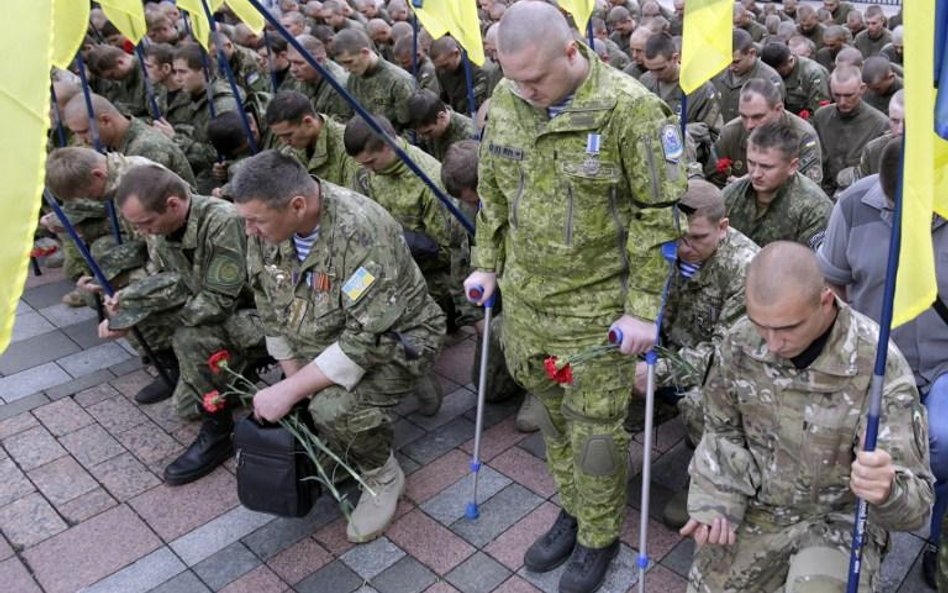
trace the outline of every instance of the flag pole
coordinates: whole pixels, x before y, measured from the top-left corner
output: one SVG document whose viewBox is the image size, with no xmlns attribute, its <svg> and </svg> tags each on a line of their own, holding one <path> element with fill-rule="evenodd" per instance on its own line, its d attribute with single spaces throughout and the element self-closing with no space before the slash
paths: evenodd
<svg viewBox="0 0 948 593">
<path fill-rule="evenodd" d="M 141 41 L 135 47 L 135 51 L 144 81 L 146 96 L 152 116 L 153 120 L 160 120 L 162 116 L 156 99 L 152 83 L 148 75 L 145 63 L 145 57 Z"/>
<path fill-rule="evenodd" d="M 470 115 L 472 121 L 476 121 L 477 108 L 473 85 L 473 72 L 471 63 L 467 51 L 461 47 L 461 52 L 465 74 L 468 106 Z"/>
</svg>

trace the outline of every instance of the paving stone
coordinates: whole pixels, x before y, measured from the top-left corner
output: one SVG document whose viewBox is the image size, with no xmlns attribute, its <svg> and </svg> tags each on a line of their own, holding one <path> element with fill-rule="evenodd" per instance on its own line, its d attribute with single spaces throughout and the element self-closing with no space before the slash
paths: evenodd
<svg viewBox="0 0 948 593">
<path fill-rule="evenodd" d="M 60 514 L 71 524 L 75 524 L 90 518 L 115 506 L 117 503 L 102 487 L 96 487 L 95 489 L 85 494 L 81 495 L 66 503 L 56 507 Z"/>
<path fill-rule="evenodd" d="M 347 540 L 347 530 L 348 522 L 345 517 L 341 517 L 316 532 L 313 537 L 321 546 L 335 556 L 339 556 L 355 546 Z"/>
<path fill-rule="evenodd" d="M 211 555 L 244 537 L 258 528 L 273 520 L 272 516 L 254 512 L 239 506 L 233 509 L 170 543 L 171 547 L 180 558 L 189 566 L 193 566 Z"/>
<path fill-rule="evenodd" d="M 0 529 L 14 547 L 21 549 L 32 546 L 65 530 L 67 526 L 54 510 L 39 493 L 34 492 L 0 508 Z"/>
<path fill-rule="evenodd" d="M 909 533 L 903 532 L 891 532 L 890 537 L 890 549 L 881 567 L 881 583 L 878 590 L 885 591 L 895 591 L 906 578 L 916 557 L 920 554 L 925 544 L 923 540 Z"/>
<path fill-rule="evenodd" d="M 181 453 L 184 448 L 175 440 L 154 423 L 146 421 L 116 435 L 117 440 L 143 463 L 147 465 Z"/>
<path fill-rule="evenodd" d="M 337 560 L 320 569 L 296 585 L 295 588 L 298 593 L 351 593 L 359 588 L 363 583 L 363 579 L 350 569 L 341 561 Z"/>
<path fill-rule="evenodd" d="M 3 440 L 3 446 L 23 471 L 29 471 L 65 455 L 65 451 L 47 430 L 41 427 L 35 427 L 26 431 L 7 438 Z"/>
<path fill-rule="evenodd" d="M 63 328 L 88 320 L 97 318 L 97 314 L 95 310 L 88 307 L 70 307 L 62 303 L 58 303 L 38 310 L 38 312 L 57 328 Z"/>
<path fill-rule="evenodd" d="M 35 288 L 29 288 L 24 291 L 21 298 L 32 308 L 39 310 L 61 302 L 62 296 L 74 289 L 76 284 L 72 281 L 67 279 L 63 279 L 55 282 Z M 48 277 L 52 278 L 56 275 L 52 274 Z"/>
<path fill-rule="evenodd" d="M 74 378 L 52 361 L 17 373 L 0 378 L 0 396 L 5 403 L 10 403 L 30 395 L 38 393 L 46 389 L 71 381 Z"/>
<path fill-rule="evenodd" d="M 476 549 L 472 546 L 417 508 L 399 519 L 387 529 L 386 534 L 391 540 L 413 557 L 440 575 L 444 575 L 474 553 Z"/>
<path fill-rule="evenodd" d="M 30 312 L 35 312 L 35 310 L 31 307 L 24 301 L 22 300 L 18 300 L 15 312 L 15 315 L 19 315 Z"/>
<path fill-rule="evenodd" d="M 60 366 L 73 377 L 77 378 L 114 365 L 126 360 L 131 357 L 123 348 L 113 343 L 105 343 L 83 351 L 61 358 L 57 361 Z"/>
<path fill-rule="evenodd" d="M 637 582 L 638 572 L 635 562 L 635 556 L 632 550 L 624 545 L 620 545 L 620 551 L 612 563 L 606 575 L 603 584 L 597 593 L 625 593 Z M 544 573 L 534 573 L 522 567 L 517 574 L 545 593 L 557 593 L 559 581 L 569 562 L 552 571 Z"/>
<path fill-rule="evenodd" d="M 289 584 L 294 585 L 333 560 L 333 556 L 321 546 L 313 538 L 305 538 L 280 552 L 267 561 L 267 565 L 281 578 Z"/>
<path fill-rule="evenodd" d="M 25 431 L 31 428 L 38 426 L 39 423 L 33 415 L 29 413 L 22 413 L 15 416 L 0 420 L 0 440 L 4 440 L 11 436 Z M 2 406 L 0 409 L 6 408 L 8 406 Z"/>
<path fill-rule="evenodd" d="M 423 591 L 436 581 L 437 577 L 433 573 L 411 557 L 404 557 L 372 580 L 372 587 L 379 593 L 419 593 Z"/>
<path fill-rule="evenodd" d="M 675 493 L 653 480 L 650 485 L 649 506 L 649 516 L 656 520 L 661 520 L 662 514 L 665 504 Z M 637 475 L 628 482 L 627 501 L 632 508 L 638 509 L 641 505 L 641 496 L 642 484 L 641 475 Z"/>
<path fill-rule="evenodd" d="M 495 589 L 493 593 L 540 593 L 540 591 L 527 581 L 516 575 L 512 575 L 512 576 Z M 633 589 L 628 593 L 634 593 Z"/>
<path fill-rule="evenodd" d="M 44 496 L 54 505 L 61 505 L 79 496 L 95 489 L 97 485 L 90 475 L 71 457 L 65 456 L 28 472 L 28 476 Z"/>
<path fill-rule="evenodd" d="M 174 433 L 193 421 L 190 421 L 180 418 L 175 410 L 173 400 L 170 398 L 163 401 L 140 407 L 141 411 L 147 416 L 166 433 Z"/>
<path fill-rule="evenodd" d="M 119 376 L 145 368 L 145 365 L 139 357 L 137 353 L 131 352 L 129 358 L 117 364 L 108 367 L 108 370 L 116 376 Z"/>
<path fill-rule="evenodd" d="M 459 593 L 456 589 L 446 582 L 444 581 L 438 581 L 430 587 L 426 589 L 424 593 Z"/>
<path fill-rule="evenodd" d="M 110 494 L 120 501 L 125 501 L 159 484 L 160 480 L 132 455 L 127 452 L 102 462 L 90 468 L 91 474 L 107 489 Z"/>
<path fill-rule="evenodd" d="M 11 344 L 0 358 L 0 375 L 11 375 L 41 364 L 54 361 L 59 358 L 79 351 L 80 347 L 60 331 L 51 331 L 28 339 L 24 339 Z"/>
<path fill-rule="evenodd" d="M 185 485 L 173 487 L 163 484 L 155 487 L 131 499 L 129 503 L 142 519 L 166 541 L 171 541 L 179 537 L 238 506 L 236 483 L 234 476 L 222 468 L 218 468 L 200 480 Z"/>
<path fill-rule="evenodd" d="M 416 471 L 422 467 L 422 466 L 413 460 L 407 457 L 398 451 L 396 451 L 395 456 L 405 475 L 407 477 L 411 475 Z"/>
<path fill-rule="evenodd" d="M 392 425 L 394 435 L 393 444 L 393 448 L 397 450 L 427 433 L 426 431 L 406 419 L 402 418 L 395 421 Z"/>
<path fill-rule="evenodd" d="M 74 400 L 68 398 L 59 400 L 38 408 L 33 411 L 34 416 L 39 419 L 49 432 L 58 437 L 69 433 L 94 423 L 93 418 L 86 413 Z"/>
<path fill-rule="evenodd" d="M 50 268 L 41 263 L 43 272 L 42 275 L 36 275 L 32 273 L 28 274 L 24 286 L 26 291 L 34 289 L 38 287 L 54 283 L 61 282 L 65 280 L 62 267 L 56 268 Z"/>
<path fill-rule="evenodd" d="M 126 452 L 124 448 L 98 424 L 92 424 L 60 438 L 60 443 L 87 469 Z"/>
<path fill-rule="evenodd" d="M 465 515 L 466 506 L 470 499 L 471 489 L 471 478 L 465 477 L 455 482 L 420 506 L 427 514 L 445 525 L 450 525 Z M 482 501 L 487 499 L 511 484 L 511 480 L 487 466 L 483 466 L 479 472 L 478 491 L 478 496 Z"/>
<path fill-rule="evenodd" d="M 646 591 L 655 591 L 663 593 L 686 593 L 689 581 L 674 572 L 660 565 L 656 565 L 649 569 L 645 575 L 645 583 Z"/>
<path fill-rule="evenodd" d="M 484 408 L 483 423 L 485 428 L 489 428 L 510 417 L 515 415 L 519 409 L 523 399 L 523 395 L 519 395 L 510 399 L 500 402 L 490 402 L 486 404 Z M 473 422 L 476 422 L 476 407 L 467 411 L 464 416 Z M 473 392 L 476 398 L 476 391 L 472 391 Z"/>
<path fill-rule="evenodd" d="M 141 369 L 120 376 L 111 383 L 119 392 L 128 397 L 134 396 L 139 390 L 153 381 L 154 377 L 143 369 Z"/>
<path fill-rule="evenodd" d="M 501 453 L 515 445 L 529 436 L 527 433 L 520 432 L 516 429 L 514 416 L 510 416 L 485 431 L 482 436 L 481 441 L 480 460 L 489 461 Z M 474 448 L 474 439 L 473 437 L 459 447 L 473 456 Z"/>
<path fill-rule="evenodd" d="M 44 317 L 37 312 L 28 312 L 16 317 L 11 337 L 11 344 L 30 339 L 55 330 L 55 326 Z"/>
<path fill-rule="evenodd" d="M 12 459 L 8 458 L 0 461 L 0 507 L 4 506 L 36 490 L 33 485 L 16 465 Z"/>
<path fill-rule="evenodd" d="M 0 421 L 14 417 L 46 404 L 51 401 L 44 393 L 36 393 L 5 404 L 0 403 Z"/>
<path fill-rule="evenodd" d="M 420 438 L 415 440 L 401 449 L 403 453 L 417 462 L 423 465 L 437 458 L 466 440 L 473 434 L 474 424 L 463 417 L 459 417 Z"/>
<path fill-rule="evenodd" d="M 511 571 L 485 554 L 479 552 L 465 561 L 446 576 L 446 580 L 463 593 L 488 593 L 492 591 L 511 575 Z"/>
<path fill-rule="evenodd" d="M 115 435 L 146 422 L 147 418 L 134 403 L 123 397 L 114 397 L 89 406 L 87 410 L 106 430 Z"/>
<path fill-rule="evenodd" d="M 512 570 L 517 570 L 523 566 L 523 556 L 529 546 L 552 526 L 560 511 L 559 507 L 548 502 L 544 502 L 484 547 L 484 551 Z"/>
<path fill-rule="evenodd" d="M 670 529 L 662 523 L 650 517 L 648 523 L 648 544 L 647 553 L 651 561 L 661 560 L 675 548 L 684 538 L 675 530 Z M 636 550 L 639 545 L 639 534 L 640 514 L 638 510 L 630 510 L 626 516 L 620 534 L 620 540 Z"/>
<path fill-rule="evenodd" d="M 315 504 L 306 516 L 301 518 L 277 518 L 244 539 L 244 543 L 255 553 L 266 561 L 278 553 L 300 540 L 311 535 L 341 515 L 338 504 L 328 495 L 323 495 Z"/>
<path fill-rule="evenodd" d="M 461 385 L 465 385 L 471 381 L 471 371 L 474 364 L 474 353 L 477 345 L 471 340 L 466 340 L 454 346 L 443 350 L 434 366 L 435 372 Z"/>
<path fill-rule="evenodd" d="M 110 340 L 98 338 L 98 328 L 99 322 L 96 316 L 62 328 L 63 332 L 83 349 L 91 348 L 98 345 L 112 341 Z"/>
<path fill-rule="evenodd" d="M 6 591 L 18 593 L 42 593 L 40 588 L 19 559 L 12 557 L 0 562 L 0 582 Z"/>
<path fill-rule="evenodd" d="M 176 576 L 186 569 L 179 559 L 166 547 L 162 547 L 113 574 L 85 589 L 82 593 L 144 593 Z"/>
<path fill-rule="evenodd" d="M 239 542 L 235 542 L 193 566 L 193 570 L 198 577 L 213 590 L 217 591 L 246 573 L 261 565 L 261 560 L 255 556 L 252 552 Z"/>
<path fill-rule="evenodd" d="M 281 593 L 289 590 L 288 586 L 271 570 L 265 566 L 259 566 L 221 589 L 220 593 Z"/>
<path fill-rule="evenodd" d="M 55 401 L 66 397 L 71 396 L 95 386 L 106 383 L 116 376 L 108 370 L 103 369 L 62 384 L 44 390 L 44 392 L 50 400 Z"/>
<path fill-rule="evenodd" d="M 405 556 L 405 551 L 398 547 L 386 537 L 381 537 L 371 542 L 357 546 L 345 553 L 340 558 L 344 563 L 361 577 L 368 581 Z"/>
<path fill-rule="evenodd" d="M 110 398 L 121 395 L 115 388 L 108 384 L 101 384 L 87 388 L 76 393 L 74 399 L 81 407 L 85 408 Z"/>
<path fill-rule="evenodd" d="M 4 560 L 14 555 L 14 551 L 12 547 L 6 539 L 0 533 L 0 560 Z"/>
<path fill-rule="evenodd" d="M 544 461 L 546 460 L 546 454 L 545 445 L 542 434 L 540 432 L 536 432 L 519 442 L 518 446 L 540 459 Z"/>
<path fill-rule="evenodd" d="M 518 447 L 512 447 L 490 460 L 490 465 L 543 498 L 550 498 L 556 491 L 556 485 L 548 470 L 546 463 Z"/>
<path fill-rule="evenodd" d="M 454 449 L 437 459 L 425 465 L 408 477 L 406 486 L 405 495 L 412 500 L 420 504 L 427 500 L 449 485 L 466 475 L 470 473 L 469 465 L 471 457 L 458 450 Z"/>
<path fill-rule="evenodd" d="M 444 396 L 441 407 L 436 415 L 432 416 L 425 416 L 415 412 L 407 417 L 414 424 L 429 431 L 433 430 L 446 424 L 476 406 L 476 397 L 466 389 L 460 388 Z"/>
<path fill-rule="evenodd" d="M 542 503 L 544 500 L 515 482 L 480 505 L 480 516 L 473 521 L 463 517 L 451 525 L 451 530 L 479 548 L 486 545 Z"/>
<path fill-rule="evenodd" d="M 661 560 L 660 564 L 681 576 L 687 578 L 693 559 L 695 547 L 694 540 L 690 538 L 684 539 L 669 553 Z"/>
<path fill-rule="evenodd" d="M 680 440 L 677 444 L 662 455 L 652 464 L 651 476 L 652 482 L 657 482 L 673 492 L 686 489 L 688 484 L 688 474 L 687 469 L 691 459 L 693 451 L 685 444 L 684 440 Z"/>
<path fill-rule="evenodd" d="M 211 593 L 211 589 L 201 582 L 199 578 L 191 571 L 185 571 L 148 592 L 151 593 Z"/>
</svg>

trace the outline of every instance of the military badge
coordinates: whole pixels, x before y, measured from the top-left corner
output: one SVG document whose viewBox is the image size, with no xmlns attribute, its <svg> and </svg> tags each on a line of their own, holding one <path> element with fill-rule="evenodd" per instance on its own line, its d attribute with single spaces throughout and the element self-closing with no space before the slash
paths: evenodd
<svg viewBox="0 0 948 593">
<path fill-rule="evenodd" d="M 363 267 L 360 266 L 344 284 L 342 288 L 343 293 L 347 296 L 349 300 L 355 302 L 360 298 L 375 281 L 375 277 Z"/>
<path fill-rule="evenodd" d="M 661 139 L 662 147 L 665 159 L 669 162 L 676 163 L 680 160 L 684 152 L 684 144 L 682 140 L 678 126 L 671 124 L 666 124 L 661 131 Z"/>
<path fill-rule="evenodd" d="M 601 136 L 597 133 L 591 133 L 587 135 L 586 154 L 586 158 L 583 164 L 583 172 L 588 175 L 596 175 L 600 169 L 599 157 L 601 141 Z"/>
</svg>

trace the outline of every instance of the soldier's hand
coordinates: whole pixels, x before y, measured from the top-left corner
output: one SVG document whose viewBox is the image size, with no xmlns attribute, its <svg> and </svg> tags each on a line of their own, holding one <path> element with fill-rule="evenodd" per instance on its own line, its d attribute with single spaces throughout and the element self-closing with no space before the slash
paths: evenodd
<svg viewBox="0 0 948 593">
<path fill-rule="evenodd" d="M 281 387 L 284 382 L 279 382 L 254 394 L 253 402 L 254 414 L 258 419 L 263 419 L 271 423 L 275 423 L 287 415 L 294 404 Z"/>
<path fill-rule="evenodd" d="M 76 281 L 76 287 L 80 292 L 92 294 L 95 293 L 102 293 L 103 291 L 102 287 L 96 282 L 92 276 L 84 275 Z"/>
<path fill-rule="evenodd" d="M 65 229 L 60 222 L 57 216 L 52 212 L 43 215 L 40 220 L 41 224 L 49 231 L 55 233 L 63 233 Z"/>
<path fill-rule="evenodd" d="M 174 128 L 166 119 L 162 118 L 153 121 L 152 126 L 154 129 L 160 132 L 169 138 L 174 138 L 175 132 Z"/>
<path fill-rule="evenodd" d="M 115 293 L 110 296 L 105 296 L 103 300 L 103 304 L 108 316 L 111 317 L 118 313 L 119 307 L 119 293 Z"/>
<path fill-rule="evenodd" d="M 482 289 L 482 294 L 480 299 L 474 302 L 478 305 L 482 305 L 495 293 L 497 285 L 496 273 L 492 272 L 474 271 L 464 282 L 464 286 L 465 294 L 469 294 L 471 289 L 476 288 Z"/>
<path fill-rule="evenodd" d="M 714 519 L 711 525 L 702 523 L 692 518 L 689 519 L 685 526 L 680 529 L 679 533 L 686 537 L 692 537 L 695 541 L 697 546 L 702 546 L 706 543 L 716 545 L 733 545 L 736 541 L 736 531 L 725 518 L 719 517 Z"/>
<path fill-rule="evenodd" d="M 638 362 L 636 365 L 633 392 L 635 395 L 642 396 L 646 395 L 647 385 L 647 364 L 644 362 Z"/>
<path fill-rule="evenodd" d="M 856 459 L 851 465 L 850 488 L 855 495 L 862 498 L 872 505 L 880 505 L 886 502 L 890 494 L 895 476 L 895 468 L 890 455 L 884 450 L 877 449 L 870 452 L 861 450 L 857 452 Z"/>
<path fill-rule="evenodd" d="M 128 334 L 127 330 L 112 330 L 109 326 L 109 320 L 105 319 L 98 325 L 98 337 L 101 339 L 109 339 L 109 340 L 121 338 Z"/>
<path fill-rule="evenodd" d="M 227 167 L 226 163 L 220 162 L 215 162 L 212 166 L 212 174 L 213 178 L 219 181 L 227 181 L 228 176 Z"/>
<path fill-rule="evenodd" d="M 657 335 L 657 325 L 653 322 L 645 321 L 628 315 L 624 315 L 613 323 L 611 327 L 620 329 L 622 333 L 622 340 L 619 349 L 620 352 L 627 355 L 637 355 L 645 352 L 654 346 Z"/>
</svg>

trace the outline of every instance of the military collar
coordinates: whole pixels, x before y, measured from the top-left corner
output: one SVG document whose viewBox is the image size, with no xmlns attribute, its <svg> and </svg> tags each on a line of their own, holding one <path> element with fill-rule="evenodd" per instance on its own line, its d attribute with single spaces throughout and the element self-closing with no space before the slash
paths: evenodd
<svg viewBox="0 0 948 593">
<path fill-rule="evenodd" d="M 191 197 L 184 234 L 181 239 L 180 244 L 183 249 L 195 249 L 199 246 L 197 238 L 200 215 L 198 213 L 209 200 L 210 198 L 198 195 L 192 195 Z"/>
<path fill-rule="evenodd" d="M 588 60 L 589 70 L 585 79 L 574 92 L 572 102 L 561 111 L 559 115 L 548 122 L 545 132 L 579 131 L 601 127 L 602 121 L 609 113 L 617 102 L 616 94 L 612 93 L 605 95 L 601 92 L 601 79 L 608 67 L 602 63 L 600 59 L 583 44 L 578 44 L 578 50 Z"/>
<path fill-rule="evenodd" d="M 326 182 L 314 176 L 310 176 L 319 184 L 320 200 L 320 210 L 317 225 L 319 229 L 319 236 L 309 254 L 303 262 L 299 262 L 294 242 L 292 237 L 282 242 L 278 247 L 281 263 L 289 262 L 289 269 L 297 269 L 302 272 L 312 267 L 318 263 L 318 251 L 315 247 L 327 241 L 332 241 L 334 233 L 334 214 L 335 204 L 332 200 Z"/>
<path fill-rule="evenodd" d="M 129 117 L 130 124 L 122 138 L 121 146 L 117 147 L 116 151 L 123 154 L 127 153 L 128 145 L 140 135 L 146 126 L 142 121 L 134 117 Z"/>
<path fill-rule="evenodd" d="M 328 145 L 329 123 L 328 118 L 323 117 L 320 113 L 315 115 L 322 120 L 322 127 L 317 137 L 313 146 L 313 152 L 312 157 L 308 155 L 307 147 L 302 150 L 304 156 L 308 162 L 310 169 L 320 166 L 328 159 Z"/>
<path fill-rule="evenodd" d="M 775 205 L 779 203 L 794 185 L 798 183 L 800 174 L 799 171 L 791 176 L 777 191 L 772 200 L 766 206 L 766 211 L 772 210 Z M 753 200 L 753 205 L 757 208 L 757 192 L 753 187 L 749 175 L 746 180 L 747 184 L 745 195 L 746 200 Z"/>
</svg>

